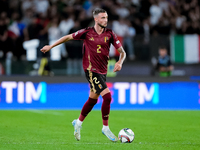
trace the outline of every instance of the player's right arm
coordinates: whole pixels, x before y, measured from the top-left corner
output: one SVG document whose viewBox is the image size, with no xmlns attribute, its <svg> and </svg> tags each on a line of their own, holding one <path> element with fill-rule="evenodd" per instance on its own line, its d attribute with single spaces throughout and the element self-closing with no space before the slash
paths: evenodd
<svg viewBox="0 0 200 150">
<path fill-rule="evenodd" d="M 41 52 L 46 53 L 47 52 L 54 47 L 65 42 L 70 41 L 68 40 L 73 40 L 73 38 L 72 34 L 71 34 L 64 36 L 58 40 L 53 44 L 52 45 L 48 45 L 44 46 L 41 50 Z"/>
</svg>

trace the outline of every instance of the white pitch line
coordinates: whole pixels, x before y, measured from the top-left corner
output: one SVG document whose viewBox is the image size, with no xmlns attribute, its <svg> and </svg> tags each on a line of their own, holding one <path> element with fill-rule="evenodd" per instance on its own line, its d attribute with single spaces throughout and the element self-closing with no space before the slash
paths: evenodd
<svg viewBox="0 0 200 150">
<path fill-rule="evenodd" d="M 48 112 L 48 114 L 56 115 L 61 116 L 63 116 L 63 113 L 57 112 Z"/>
<path fill-rule="evenodd" d="M 40 114 L 44 114 L 44 112 L 40 110 L 34 109 L 27 109 L 27 111 Z"/>
<path fill-rule="evenodd" d="M 64 114 L 59 112 L 53 111 L 54 112 L 51 111 L 47 111 L 35 109 L 27 109 L 27 111 L 40 114 L 47 114 L 52 115 L 61 116 Z"/>
</svg>

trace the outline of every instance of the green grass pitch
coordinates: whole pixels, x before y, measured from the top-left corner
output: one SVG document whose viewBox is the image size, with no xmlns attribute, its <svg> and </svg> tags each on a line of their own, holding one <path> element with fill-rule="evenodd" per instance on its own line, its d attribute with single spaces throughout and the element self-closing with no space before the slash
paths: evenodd
<svg viewBox="0 0 200 150">
<path fill-rule="evenodd" d="M 135 140 L 131 143 L 113 143 L 106 138 L 101 132 L 102 127 L 101 112 L 98 110 L 93 110 L 84 121 L 81 132 L 81 141 L 76 141 L 73 135 L 73 127 L 71 123 L 73 120 L 79 116 L 80 111 L 62 110 L 0 110 L 0 150 L 30 150 L 35 149 L 40 150 L 108 150 L 166 150 L 200 150 L 200 111 L 126 111 L 111 110 L 109 124 L 112 132 L 117 135 L 120 130 L 127 127 L 132 129 L 135 134 Z"/>
</svg>

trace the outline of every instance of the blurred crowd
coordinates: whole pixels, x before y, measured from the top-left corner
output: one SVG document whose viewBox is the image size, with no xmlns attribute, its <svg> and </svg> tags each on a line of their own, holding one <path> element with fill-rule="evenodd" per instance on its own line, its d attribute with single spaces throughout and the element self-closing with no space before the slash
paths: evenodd
<svg viewBox="0 0 200 150">
<path fill-rule="evenodd" d="M 5 58 L 8 52 L 11 52 L 15 59 L 21 60 L 25 59 L 26 52 L 23 47 L 23 42 L 33 39 L 40 39 L 39 49 L 50 41 L 57 40 L 62 36 L 76 31 L 94 24 L 92 14 L 92 10 L 97 7 L 103 8 L 107 11 L 109 18 L 108 28 L 112 28 L 116 33 L 120 37 L 123 39 L 123 43 L 127 50 L 129 59 L 134 60 L 134 52 L 133 37 L 139 35 L 144 35 L 144 41 L 148 43 L 150 36 L 162 34 L 166 35 L 175 34 L 200 34 L 200 1 L 196 0 L 0 0 L 0 59 Z M 62 47 L 62 57 L 80 58 L 81 54 L 75 49 L 81 49 L 81 43 L 76 43 L 75 45 L 70 42 Z M 74 49 L 74 51 L 69 51 L 70 47 Z"/>
</svg>

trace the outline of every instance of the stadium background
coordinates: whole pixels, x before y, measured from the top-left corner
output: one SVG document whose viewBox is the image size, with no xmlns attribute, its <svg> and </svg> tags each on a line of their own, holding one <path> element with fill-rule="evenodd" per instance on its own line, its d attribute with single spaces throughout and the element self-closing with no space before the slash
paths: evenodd
<svg viewBox="0 0 200 150">
<path fill-rule="evenodd" d="M 0 72 L 1 92 L 0 96 L 1 100 L 0 105 L 1 109 L 12 108 L 35 108 L 34 104 L 26 104 L 27 93 L 26 88 L 26 84 L 30 81 L 35 90 L 30 94 L 30 98 L 34 100 L 40 99 L 41 95 L 40 86 L 40 82 L 45 82 L 45 92 L 46 102 L 53 102 L 52 96 L 47 97 L 52 92 L 61 95 L 58 105 L 51 103 L 51 105 L 37 104 L 40 108 L 65 108 L 72 109 L 77 107 L 70 104 L 71 108 L 61 102 L 70 101 L 70 96 L 66 95 L 72 92 L 75 94 L 77 90 L 83 93 L 88 90 L 81 63 L 82 51 L 81 53 L 82 42 L 78 41 L 70 41 L 54 49 L 49 53 L 44 55 L 39 51 L 43 46 L 53 42 L 62 36 L 71 33 L 88 26 L 93 26 L 92 10 L 96 7 L 104 8 L 108 12 L 109 18 L 109 22 L 108 27 L 113 29 L 122 43 L 127 53 L 127 58 L 121 71 L 116 74 L 112 72 L 113 67 L 119 55 L 115 49 L 111 48 L 110 53 L 110 60 L 108 70 L 108 83 L 112 89 L 117 82 L 127 83 L 123 90 L 115 89 L 115 104 L 117 99 L 120 99 L 120 93 L 124 95 L 126 102 L 134 97 L 131 90 L 131 85 L 135 84 L 136 100 L 142 95 L 146 102 L 137 106 L 136 103 L 116 106 L 113 108 L 146 109 L 199 109 L 200 102 L 199 98 L 200 50 L 199 33 L 200 35 L 200 12 L 199 1 L 193 0 L 180 1 L 176 0 L 127 0 L 123 1 L 119 0 L 108 1 L 88 0 L 83 1 L 77 0 L 20 0 L 12 1 L 0 0 Z M 171 77 L 164 78 L 159 76 L 153 69 L 153 63 L 158 57 L 158 50 L 159 46 L 166 46 L 172 61 L 175 68 Z M 158 102 L 163 104 L 156 107 L 149 105 L 155 94 L 157 92 Z M 164 96 L 170 93 L 164 91 L 172 88 L 174 89 L 169 99 Z M 56 87 L 65 83 L 66 91 L 62 90 Z M 74 82 L 74 86 L 73 91 L 68 91 L 68 86 L 72 86 Z M 194 100 L 194 104 L 188 104 L 189 99 Z M 140 83 L 146 84 L 143 88 L 139 88 Z M 180 93 L 186 93 L 189 97 L 185 97 Z M 87 97 L 87 93 L 82 100 L 84 102 Z M 153 85 L 157 83 L 157 91 Z M 192 85 L 191 90 L 186 87 Z M 173 102 L 180 105 L 173 106 Z M 81 104 L 76 108 L 81 109 Z M 54 91 L 48 91 L 53 87 Z M 168 100 L 172 102 L 167 105 Z M 12 105 L 7 102 L 12 101 Z M 67 101 L 65 97 L 68 97 Z M 9 95 L 13 96 L 7 97 Z"/>
</svg>

